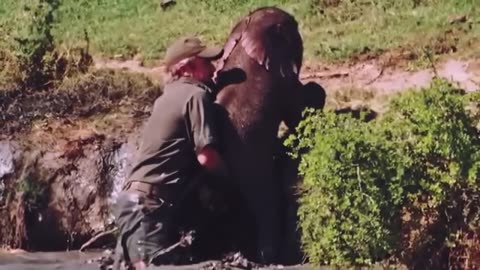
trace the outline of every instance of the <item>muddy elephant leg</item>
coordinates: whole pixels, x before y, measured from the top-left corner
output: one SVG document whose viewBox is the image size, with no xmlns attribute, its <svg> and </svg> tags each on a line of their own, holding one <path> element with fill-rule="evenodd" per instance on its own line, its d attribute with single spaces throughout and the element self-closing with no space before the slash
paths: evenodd
<svg viewBox="0 0 480 270">
<path fill-rule="evenodd" d="M 292 159 L 286 153 L 287 149 L 283 146 L 283 142 L 279 140 L 274 170 L 279 183 L 282 187 L 282 211 L 281 215 L 283 227 L 282 236 L 281 251 L 282 263 L 287 264 L 293 264 L 300 263 L 302 256 L 300 238 L 300 233 L 298 229 L 298 197 L 296 194 L 296 189 L 298 185 L 298 161 Z M 314 82 L 310 82 L 304 85 L 298 84 L 294 92 L 290 92 L 283 119 L 289 130 L 287 134 L 294 133 L 296 127 L 302 119 L 302 112 L 307 107 L 318 109 L 322 109 L 325 105 L 326 93 L 322 86 Z"/>
<path fill-rule="evenodd" d="M 281 220 L 280 215 L 280 186 L 276 184 L 272 176 L 264 174 L 260 175 L 254 175 L 250 174 L 241 179 L 249 179 L 240 186 L 248 207 L 254 218 L 256 233 L 256 251 L 255 260 L 262 263 L 272 263 L 277 261 L 279 253 L 280 224 Z M 256 169 L 252 169 L 251 172 L 255 172 Z"/>
<path fill-rule="evenodd" d="M 281 207 L 282 211 L 281 215 L 282 223 L 282 235 L 280 247 L 281 263 L 287 265 L 291 265 L 301 263 L 302 255 L 300 237 L 300 233 L 298 229 L 298 197 L 296 194 L 296 190 L 298 183 L 298 161 L 293 159 L 286 154 L 287 149 L 281 145 L 282 141 L 279 139 L 279 150 L 277 155 L 275 158 L 275 170 L 276 178 L 282 187 Z"/>
<path fill-rule="evenodd" d="M 272 183 L 269 185 L 264 185 L 257 189 L 257 194 L 254 194 L 252 202 L 255 210 L 254 213 L 256 221 L 256 227 L 258 228 L 257 243 L 258 246 L 257 251 L 257 256 L 260 262 L 265 263 L 272 263 L 278 260 L 280 241 L 279 242 L 280 234 L 280 225 L 281 221 L 280 216 L 280 197 L 279 191 L 276 191 L 277 186 Z"/>
</svg>

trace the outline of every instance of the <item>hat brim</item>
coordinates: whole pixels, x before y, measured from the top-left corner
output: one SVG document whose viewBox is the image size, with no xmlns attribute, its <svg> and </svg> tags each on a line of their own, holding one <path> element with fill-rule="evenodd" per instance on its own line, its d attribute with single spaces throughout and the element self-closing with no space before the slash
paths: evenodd
<svg viewBox="0 0 480 270">
<path fill-rule="evenodd" d="M 199 57 L 211 60 L 216 60 L 220 58 L 222 56 L 223 52 L 223 47 L 217 46 L 213 46 L 215 47 L 208 47 L 203 50 L 199 53 L 196 55 Z"/>
</svg>

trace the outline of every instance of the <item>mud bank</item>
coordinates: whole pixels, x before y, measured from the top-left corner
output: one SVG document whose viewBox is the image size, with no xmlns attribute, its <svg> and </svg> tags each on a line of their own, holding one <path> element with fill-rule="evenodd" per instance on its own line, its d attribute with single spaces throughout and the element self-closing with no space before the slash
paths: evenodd
<svg viewBox="0 0 480 270">
<path fill-rule="evenodd" d="M 5 217 L 0 222 L 2 227 L 0 240 L 3 246 L 46 251 L 77 249 L 92 236 L 113 226 L 113 220 L 110 210 L 131 163 L 137 143 L 137 133 L 109 135 L 86 130 L 72 128 L 69 133 L 61 135 L 57 133 L 47 134 L 39 131 L 33 132 L 27 137 L 0 141 L 0 182 L 1 216 Z"/>
<path fill-rule="evenodd" d="M 474 91 L 480 89 L 480 59 L 465 60 L 455 59 L 446 59 L 439 63 L 435 63 L 433 67 L 411 71 L 404 67 L 398 67 L 391 61 L 395 61 L 390 59 L 373 59 L 352 64 L 334 65 L 326 65 L 319 63 L 306 63 L 301 72 L 300 77 L 303 82 L 314 81 L 321 84 L 327 91 L 334 91 L 347 88 L 371 90 L 387 94 L 392 94 L 410 88 L 423 87 L 428 86 L 434 77 L 441 77 L 456 83 L 463 89 L 467 91 Z M 126 71 L 145 74 L 154 79 L 161 81 L 163 79 L 165 72 L 162 62 L 160 60 L 155 67 L 145 67 L 142 62 L 134 59 L 125 61 L 115 60 L 95 59 L 95 68 L 103 68 L 120 69 Z"/>
<path fill-rule="evenodd" d="M 439 77 L 444 78 L 456 84 L 461 88 L 467 91 L 474 91 L 480 89 L 480 60 L 475 59 L 471 60 L 466 60 L 448 59 L 435 65 L 434 67 L 412 71 L 388 66 L 380 60 L 376 59 L 347 66 L 326 66 L 319 64 L 313 64 L 305 68 L 301 78 L 305 81 L 316 81 L 322 84 L 328 92 L 346 88 L 372 90 L 384 94 L 393 94 L 409 88 L 419 88 L 428 86 L 434 77 Z"/>
<path fill-rule="evenodd" d="M 154 83 L 145 76 L 109 70 L 95 70 L 84 74 L 79 74 L 61 82 L 55 89 L 41 90 L 12 89 L 0 91 L 0 124 L 3 128 L 0 134 L 0 224 L 0 245 L 4 247 L 40 251 L 61 251 L 78 248 L 94 235 L 111 227 L 113 221 L 110 210 L 122 183 L 137 146 L 137 137 L 142 124 L 148 116 L 151 104 L 162 92 L 161 86 Z"/>
</svg>

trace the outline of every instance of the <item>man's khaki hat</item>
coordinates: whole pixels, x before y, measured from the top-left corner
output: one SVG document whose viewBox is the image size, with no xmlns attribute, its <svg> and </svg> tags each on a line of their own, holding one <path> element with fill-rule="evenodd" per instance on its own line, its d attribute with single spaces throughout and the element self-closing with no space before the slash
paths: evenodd
<svg viewBox="0 0 480 270">
<path fill-rule="evenodd" d="M 203 44 L 199 38 L 192 36 L 188 36 L 177 39 L 175 42 L 174 41 L 166 51 L 165 55 L 164 60 L 167 70 L 168 70 L 174 65 L 182 60 L 193 56 L 197 56 L 205 59 L 214 60 L 219 59 L 222 55 L 223 51 L 223 47 L 219 47 L 215 46 L 209 47 Z"/>
</svg>

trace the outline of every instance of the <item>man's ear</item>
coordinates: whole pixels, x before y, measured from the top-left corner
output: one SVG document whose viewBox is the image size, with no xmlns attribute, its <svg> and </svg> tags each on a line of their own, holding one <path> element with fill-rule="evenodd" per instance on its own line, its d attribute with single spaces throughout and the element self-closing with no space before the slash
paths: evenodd
<svg viewBox="0 0 480 270">
<path fill-rule="evenodd" d="M 191 74 L 195 69 L 195 66 L 193 62 L 192 61 L 188 61 L 185 63 L 181 66 L 180 65 L 180 69 L 183 75 L 184 72 L 185 73 Z"/>
<path fill-rule="evenodd" d="M 190 74 L 194 68 L 193 64 L 191 60 L 193 60 L 191 58 L 187 58 L 180 61 L 171 67 L 171 71 L 173 75 L 178 76 L 183 76 L 185 73 Z"/>
</svg>

